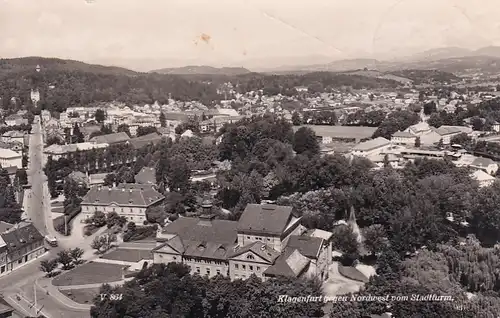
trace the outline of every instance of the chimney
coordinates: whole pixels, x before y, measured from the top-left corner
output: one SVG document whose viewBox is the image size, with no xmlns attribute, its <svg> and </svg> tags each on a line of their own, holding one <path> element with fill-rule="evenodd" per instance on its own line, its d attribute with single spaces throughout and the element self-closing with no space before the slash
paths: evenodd
<svg viewBox="0 0 500 318">
<path fill-rule="evenodd" d="M 215 218 L 215 215 L 201 215 L 199 218 L 199 220 L 198 225 L 203 226 L 212 226 L 212 222 Z"/>
<path fill-rule="evenodd" d="M 201 205 L 202 209 L 204 214 L 209 215 L 211 214 L 213 205 L 211 201 L 209 200 L 204 200 Z"/>
</svg>

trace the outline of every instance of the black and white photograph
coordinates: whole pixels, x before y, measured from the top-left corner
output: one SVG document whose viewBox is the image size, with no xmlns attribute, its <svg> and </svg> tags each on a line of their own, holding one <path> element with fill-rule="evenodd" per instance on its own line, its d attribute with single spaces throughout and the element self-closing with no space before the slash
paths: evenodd
<svg viewBox="0 0 500 318">
<path fill-rule="evenodd" d="M 0 318 L 500 318 L 500 2 L 489 0 L 59 0 L 0 0 Z"/>
</svg>

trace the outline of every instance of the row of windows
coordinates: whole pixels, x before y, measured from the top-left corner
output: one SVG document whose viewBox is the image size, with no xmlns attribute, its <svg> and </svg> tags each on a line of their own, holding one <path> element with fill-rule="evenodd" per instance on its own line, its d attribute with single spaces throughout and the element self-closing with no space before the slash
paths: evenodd
<svg viewBox="0 0 500 318">
<path fill-rule="evenodd" d="M 247 266 L 245 264 L 241 264 L 241 270 L 247 270 Z M 249 271 L 254 271 L 254 266 L 252 265 L 248 265 Z M 240 268 L 239 264 L 234 264 L 234 268 L 238 270 L 240 269 Z M 256 271 L 259 272 L 261 271 L 261 267 L 260 266 L 256 266 Z"/>
<path fill-rule="evenodd" d="M 121 212 L 124 213 L 126 208 L 118 208 L 113 207 L 112 210 L 112 212 Z M 99 211 L 103 208 L 95 206 L 94 209 L 94 211 Z M 134 212 L 133 208 L 129 208 L 129 212 L 132 213 L 134 213 Z M 135 213 L 141 213 L 143 212 L 140 210 Z M 104 208 L 105 211 L 108 208 Z M 117 210 L 119 209 L 119 211 Z M 90 207 L 89 208 L 90 210 Z"/>
<path fill-rule="evenodd" d="M 205 274 L 209 276 L 210 276 L 211 272 L 210 268 L 208 268 L 207 267 L 206 272 Z M 200 267 L 196 267 L 196 273 L 201 274 L 201 272 Z M 220 269 L 217 269 L 216 272 L 217 275 L 221 274 L 221 273 Z"/>
<path fill-rule="evenodd" d="M 260 237 L 255 237 L 256 240 L 260 241 L 264 241 L 264 238 Z M 247 240 L 251 240 L 252 238 L 249 236 L 247 236 Z M 267 238 L 267 241 L 270 242 L 271 240 L 271 238 Z"/>
</svg>

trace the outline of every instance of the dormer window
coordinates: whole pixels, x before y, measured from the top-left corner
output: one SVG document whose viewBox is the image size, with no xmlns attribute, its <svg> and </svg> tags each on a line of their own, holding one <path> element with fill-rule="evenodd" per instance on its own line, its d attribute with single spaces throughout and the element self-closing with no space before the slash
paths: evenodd
<svg viewBox="0 0 500 318">
<path fill-rule="evenodd" d="M 249 256 L 248 254 L 246 258 L 250 260 L 254 260 L 254 256 L 251 254 L 249 254 Z"/>
</svg>

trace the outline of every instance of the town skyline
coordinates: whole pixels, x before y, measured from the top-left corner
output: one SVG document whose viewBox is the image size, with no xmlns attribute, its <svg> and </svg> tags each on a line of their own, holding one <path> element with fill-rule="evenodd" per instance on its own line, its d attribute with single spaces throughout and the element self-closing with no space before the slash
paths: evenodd
<svg viewBox="0 0 500 318">
<path fill-rule="evenodd" d="M 189 65 L 238 66 L 252 69 L 331 62 L 338 60 L 364 58 L 386 60 L 408 56 L 434 48 L 457 47 L 474 50 L 483 47 L 500 45 L 499 23 L 494 19 L 499 10 L 492 1 L 485 1 L 478 7 L 464 1 L 402 1 L 382 0 L 375 3 L 362 0 L 350 2 L 316 0 L 312 3 L 274 1 L 270 3 L 254 0 L 249 4 L 219 0 L 209 4 L 196 0 L 186 2 L 169 1 L 168 5 L 159 1 L 151 1 L 147 7 L 134 0 L 121 1 L 119 6 L 117 0 L 64 2 L 59 0 L 47 1 L 20 0 L 2 2 L 0 16 L 3 25 L 1 29 L 0 56 L 7 58 L 23 56 L 39 56 L 78 60 L 90 63 L 120 66 L 140 71 L 169 67 L 177 67 Z M 22 17 L 23 24 L 16 23 Z"/>
</svg>

